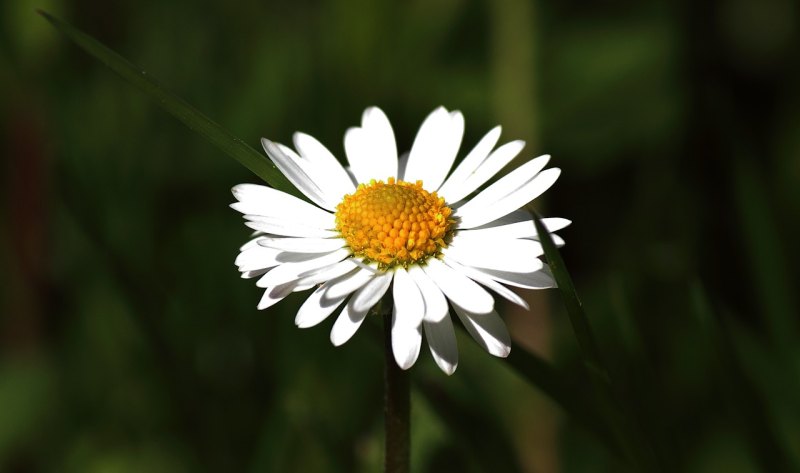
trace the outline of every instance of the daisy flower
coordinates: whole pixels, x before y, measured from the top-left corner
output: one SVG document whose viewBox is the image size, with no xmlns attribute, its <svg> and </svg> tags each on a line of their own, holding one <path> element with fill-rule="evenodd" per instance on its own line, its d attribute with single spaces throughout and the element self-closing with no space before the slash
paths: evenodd
<svg viewBox="0 0 800 473">
<path fill-rule="evenodd" d="M 294 292 L 315 289 L 298 310 L 295 322 L 300 329 L 315 326 L 342 307 L 329 336 L 336 347 L 351 339 L 370 311 L 390 290 L 392 298 L 392 350 L 398 366 L 406 370 L 415 363 L 421 348 L 423 331 L 436 364 L 447 374 L 452 374 L 458 365 L 458 351 L 450 311 L 450 307 L 477 343 L 494 356 L 505 357 L 510 353 L 510 338 L 489 291 L 527 309 L 527 303 L 507 286 L 531 289 L 551 288 L 556 285 L 546 265 L 538 257 L 544 254 L 531 215 L 522 208 L 549 188 L 561 174 L 559 168 L 544 169 L 550 156 L 535 157 L 474 195 L 524 148 L 523 141 L 512 141 L 495 148 L 502 129 L 498 126 L 488 132 L 450 173 L 462 141 L 465 120 L 460 112 L 438 107 L 424 120 L 408 153 L 399 159 L 393 130 L 386 115 L 375 106 L 364 111 L 361 126 L 348 129 L 343 140 L 349 168 L 344 168 L 327 148 L 311 136 L 298 132 L 292 136 L 296 150 L 262 138 L 264 150 L 277 167 L 312 203 L 263 185 L 241 184 L 232 189 L 237 202 L 230 206 L 245 215 L 246 225 L 256 231 L 252 239 L 242 246 L 235 262 L 244 278 L 258 278 L 256 285 L 265 289 L 257 308 L 266 309 Z M 567 219 L 542 219 L 550 233 L 569 225 Z"/>
</svg>

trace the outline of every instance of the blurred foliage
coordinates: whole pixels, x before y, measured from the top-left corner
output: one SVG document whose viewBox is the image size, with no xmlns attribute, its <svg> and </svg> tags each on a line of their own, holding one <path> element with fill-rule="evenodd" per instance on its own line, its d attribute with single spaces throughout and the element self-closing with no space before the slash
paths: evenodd
<svg viewBox="0 0 800 473">
<path fill-rule="evenodd" d="M 328 340 L 329 323 L 301 332 L 292 324 L 302 293 L 261 314 L 255 310 L 260 290 L 238 277 L 232 260 L 249 233 L 229 207 L 232 185 L 258 180 L 72 45 L 33 12 L 44 7 L 111 46 L 255 148 L 261 135 L 287 143 L 295 129 L 309 132 L 342 157 L 342 135 L 367 105 L 380 105 L 392 119 L 401 148 L 408 147 L 422 118 L 439 103 L 465 112 L 465 147 L 471 147 L 492 125 L 503 123 L 505 139 L 529 139 L 524 159 L 548 152 L 565 173 L 539 206 L 544 215 L 571 218 L 563 253 L 607 361 L 665 471 L 714 472 L 791 471 L 800 461 L 800 347 L 798 341 L 800 204 L 800 14 L 793 0 L 605 1 L 599 3 L 449 0 L 252 2 L 6 0 L 0 7 L 0 104 L 4 190 L 0 260 L 4 269 L 0 343 L 0 471 L 132 472 L 231 471 L 378 471 L 382 461 L 381 346 L 372 319 L 345 347 L 333 348 Z M 426 351 L 413 369 L 412 458 L 416 471 L 485 471 L 496 468 L 536 472 L 621 471 L 620 457 L 578 419 L 564 415 L 506 361 L 493 359 L 460 333 L 461 364 L 452 378 L 439 373 Z M 533 314 L 551 321 L 546 343 L 537 345 L 515 330 L 516 351 L 533 344 L 584 397 L 592 397 L 564 309 L 553 291 L 533 305 Z"/>
</svg>

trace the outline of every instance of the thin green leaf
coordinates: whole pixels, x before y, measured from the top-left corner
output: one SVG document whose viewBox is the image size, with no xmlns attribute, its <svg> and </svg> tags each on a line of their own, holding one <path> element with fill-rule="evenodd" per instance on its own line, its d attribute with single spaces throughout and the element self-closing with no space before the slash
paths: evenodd
<svg viewBox="0 0 800 473">
<path fill-rule="evenodd" d="M 539 216 L 534 214 L 534 222 L 549 265 L 564 301 L 572 327 L 577 339 L 578 344 L 585 362 L 591 370 L 600 375 L 607 384 L 610 380 L 607 370 L 601 358 L 600 353 L 581 302 L 576 291 L 571 277 L 566 268 L 562 258 L 550 234 L 541 222 Z"/>
<path fill-rule="evenodd" d="M 98 41 L 67 23 L 39 9 L 39 14 L 87 53 L 104 64 L 124 79 L 153 99 L 165 110 L 247 168 L 274 188 L 301 197 L 300 193 L 285 177 L 266 156 L 260 153 L 184 101 L 161 86 L 153 77 Z"/>
<path fill-rule="evenodd" d="M 583 307 L 575 289 L 572 279 L 556 246 L 549 232 L 542 223 L 538 215 L 534 214 L 533 219 L 551 271 L 556 281 L 564 303 L 585 364 L 594 383 L 598 403 L 608 424 L 609 430 L 613 432 L 622 449 L 626 453 L 635 469 L 660 472 L 662 468 L 649 439 L 644 435 L 643 428 L 627 406 L 634 404 L 626 401 L 626 394 L 613 383 L 608 369 L 602 358 Z"/>
</svg>

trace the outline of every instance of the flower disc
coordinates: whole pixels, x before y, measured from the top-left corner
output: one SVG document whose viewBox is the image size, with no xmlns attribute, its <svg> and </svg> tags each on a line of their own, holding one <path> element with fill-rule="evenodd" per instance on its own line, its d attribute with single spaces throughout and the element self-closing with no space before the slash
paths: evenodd
<svg viewBox="0 0 800 473">
<path fill-rule="evenodd" d="M 353 194 L 346 195 L 336 209 L 336 227 L 356 256 L 364 258 L 365 262 L 377 262 L 380 268 L 385 270 L 397 266 L 407 267 L 424 261 L 439 254 L 450 236 L 453 222 L 450 218 L 452 211 L 436 193 L 423 189 L 421 180 L 414 183 L 389 178 L 386 183 L 373 180 L 368 184 L 361 184 Z"/>
</svg>

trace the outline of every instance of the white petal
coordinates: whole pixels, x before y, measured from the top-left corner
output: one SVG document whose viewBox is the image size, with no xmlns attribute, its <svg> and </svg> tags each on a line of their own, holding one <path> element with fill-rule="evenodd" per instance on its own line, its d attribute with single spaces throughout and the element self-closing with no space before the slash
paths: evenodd
<svg viewBox="0 0 800 473">
<path fill-rule="evenodd" d="M 571 220 L 563 218 L 542 218 L 541 221 L 542 223 L 549 232 L 555 232 L 567 227 L 572 223 Z"/>
<path fill-rule="evenodd" d="M 278 255 L 274 258 L 281 264 L 292 263 L 296 263 L 303 262 L 318 258 L 322 255 L 331 253 L 331 250 L 323 252 L 304 252 L 280 251 Z"/>
<path fill-rule="evenodd" d="M 243 251 L 247 249 L 256 247 L 258 246 L 258 242 L 262 237 L 263 239 L 263 234 L 259 232 L 256 232 L 251 240 L 249 240 L 244 244 L 240 247 L 240 251 Z"/>
<path fill-rule="evenodd" d="M 259 246 L 285 251 L 317 253 L 329 252 L 340 248 L 346 245 L 346 240 L 339 238 L 285 238 L 263 237 L 258 240 Z"/>
<path fill-rule="evenodd" d="M 392 281 L 394 273 L 390 272 L 384 272 L 375 276 L 357 292 L 354 295 L 352 299 L 353 308 L 360 311 L 364 310 L 368 310 L 372 307 L 383 297 Z"/>
<path fill-rule="evenodd" d="M 397 177 L 398 171 L 398 167 L 397 163 L 398 159 L 394 133 L 392 127 L 388 118 L 380 108 L 376 107 L 368 107 L 362 115 L 362 127 L 368 135 L 372 144 L 372 167 L 378 176 L 393 177 Z"/>
<path fill-rule="evenodd" d="M 330 172 L 325 166 L 321 166 L 316 156 L 304 157 L 300 155 L 293 149 L 280 143 L 275 143 L 279 148 L 292 162 L 297 164 L 300 168 L 316 185 L 320 190 L 324 199 L 327 204 L 325 207 L 335 211 L 335 205 L 339 203 L 345 194 L 352 192 L 353 187 L 348 184 L 341 181 L 338 174 Z M 352 181 L 345 171 L 346 178 L 351 185 Z M 333 204 L 333 208 L 329 207 Z"/>
<path fill-rule="evenodd" d="M 445 262 L 455 270 L 464 274 L 475 281 L 493 291 L 502 297 L 517 305 L 529 310 L 529 304 L 520 296 L 510 289 L 483 273 L 482 269 L 462 265 L 445 257 Z"/>
<path fill-rule="evenodd" d="M 489 225 L 485 225 L 477 228 L 466 230 L 459 230 L 459 235 L 474 236 L 483 238 L 489 240 L 496 238 L 508 238 L 512 239 L 533 238 L 536 236 L 536 229 L 532 219 L 529 218 L 528 220 L 506 224 L 500 224 L 499 221 L 494 221 Z"/>
<path fill-rule="evenodd" d="M 259 311 L 270 307 L 285 298 L 295 290 L 294 282 L 286 284 L 267 288 L 266 289 L 257 307 Z"/>
<path fill-rule="evenodd" d="M 509 213 L 522 207 L 536 198 L 552 186 L 560 175 L 560 168 L 551 168 L 541 172 L 535 177 L 514 191 L 508 194 L 499 200 L 489 203 L 482 207 L 466 208 L 471 202 L 459 209 L 458 214 L 461 219 L 458 227 L 467 229 L 493 221 Z M 481 197 L 481 193 L 476 199 Z"/>
<path fill-rule="evenodd" d="M 340 235 L 332 230 L 328 230 L 321 227 L 274 217 L 267 217 L 255 215 L 245 215 L 246 220 L 245 225 L 255 230 L 270 234 L 286 236 L 316 238 L 330 238 Z"/>
<path fill-rule="evenodd" d="M 443 250 L 443 254 L 465 265 L 514 272 L 532 272 L 542 268 L 542 264 L 538 257 L 544 253 L 539 241 L 523 239 L 511 239 L 503 238 L 495 240 L 487 240 L 477 236 L 468 237 L 457 234 L 454 238 L 452 244 Z"/>
<path fill-rule="evenodd" d="M 504 322 L 495 311 L 487 314 L 475 314 L 465 310 L 459 306 L 454 306 L 456 313 L 467 330 L 478 343 L 480 345 L 491 354 L 498 357 L 506 357 L 510 354 L 511 346 L 511 342 L 509 334 Z"/>
<path fill-rule="evenodd" d="M 486 290 L 464 275 L 457 272 L 437 259 L 431 259 L 423 269 L 437 285 L 450 301 L 476 313 L 490 313 L 494 308 L 494 301 L 492 297 Z"/>
<path fill-rule="evenodd" d="M 364 286 L 375 274 L 365 269 L 359 268 L 352 272 L 339 277 L 327 284 L 326 297 L 331 298 L 337 298 L 341 296 L 350 294 Z"/>
<path fill-rule="evenodd" d="M 449 197 L 448 202 L 454 203 L 462 199 L 476 190 L 482 185 L 492 178 L 518 155 L 525 145 L 525 141 L 517 140 L 505 144 L 494 151 L 486 159 L 467 179 L 460 184 L 455 186 Z"/>
<path fill-rule="evenodd" d="M 358 183 L 367 183 L 372 179 L 382 179 L 376 176 L 370 162 L 370 154 L 371 146 L 369 138 L 366 132 L 362 128 L 354 127 L 346 130 L 344 137 L 344 144 L 345 150 L 350 166 L 350 170 Z"/>
<path fill-rule="evenodd" d="M 332 280 L 324 284 L 311 294 L 299 309 L 295 319 L 295 324 L 300 328 L 306 328 L 314 326 L 318 324 L 324 320 L 341 305 L 350 293 L 340 295 L 333 297 L 329 296 L 328 291 L 331 286 L 351 276 L 352 275 L 348 274 Z"/>
<path fill-rule="evenodd" d="M 239 202 L 231 204 L 232 208 L 244 214 L 255 215 L 267 217 L 278 217 L 308 224 L 328 229 L 335 227 L 335 218 L 333 214 L 291 195 L 268 187 L 252 184 L 239 184 L 232 189 L 233 195 Z"/>
<path fill-rule="evenodd" d="M 300 328 L 309 328 L 315 326 L 323 321 L 340 306 L 346 297 L 344 296 L 334 299 L 325 299 L 320 289 L 317 289 L 304 303 L 299 310 L 295 319 L 295 324 Z"/>
<path fill-rule="evenodd" d="M 556 287 L 556 282 L 549 273 L 547 266 L 543 264 L 542 270 L 537 271 L 530 273 L 518 273 L 499 271 L 494 270 L 482 269 L 481 272 L 491 278 L 505 284 L 527 289 L 543 289 Z"/>
<path fill-rule="evenodd" d="M 467 155 L 456 168 L 437 192 L 440 196 L 444 197 L 447 202 L 453 204 L 461 200 L 466 194 L 460 196 L 461 192 L 456 192 L 456 188 L 460 187 L 478 168 L 488 156 L 496 144 L 501 134 L 501 127 L 497 126 L 488 132 Z"/>
<path fill-rule="evenodd" d="M 517 156 L 525 146 L 525 141 L 521 140 L 514 140 L 503 145 L 493 151 L 476 171 L 464 183 L 474 190 L 493 177 Z"/>
<path fill-rule="evenodd" d="M 484 207 L 498 201 L 512 193 L 533 179 L 546 165 L 550 159 L 550 155 L 543 155 L 528 162 L 517 168 L 491 185 L 469 201 L 460 208 L 465 210 L 471 207 Z"/>
<path fill-rule="evenodd" d="M 352 297 L 348 303 L 337 318 L 331 330 L 330 335 L 331 343 L 335 346 L 340 346 L 347 342 L 356 332 L 366 317 L 369 310 L 355 310 L 352 306 Z"/>
<path fill-rule="evenodd" d="M 304 276 L 297 280 L 299 285 L 308 285 L 312 286 L 323 283 L 329 280 L 333 279 L 350 272 L 358 267 L 352 258 L 348 258 L 333 264 L 319 268 L 315 270 L 306 272 Z"/>
<path fill-rule="evenodd" d="M 280 252 L 277 250 L 256 246 L 244 250 L 236 257 L 235 262 L 240 272 L 255 271 L 272 267 L 278 264 L 277 256 Z"/>
<path fill-rule="evenodd" d="M 409 160 L 406 168 L 405 179 L 411 182 L 422 180 L 424 189 L 431 191 L 438 190 L 451 168 L 457 154 L 463 136 L 464 126 L 463 115 L 457 111 L 449 113 L 443 107 L 439 107 L 430 114 L 423 122 L 418 132 L 409 155 Z"/>
<path fill-rule="evenodd" d="M 419 266 L 413 266 L 407 270 L 410 276 L 411 275 L 418 287 L 423 298 L 425 309 L 424 321 L 437 322 L 448 315 L 448 307 L 446 299 L 444 295 L 437 285 L 431 279 Z"/>
<path fill-rule="evenodd" d="M 418 358 L 421 346 L 421 325 L 414 326 L 410 325 L 403 321 L 404 317 L 398 313 L 397 304 L 393 308 L 393 316 L 391 333 L 392 341 L 392 348 L 395 359 L 399 367 L 405 370 L 410 368 Z"/>
<path fill-rule="evenodd" d="M 561 247 L 565 245 L 565 241 L 559 236 L 555 234 L 551 234 L 551 237 L 555 245 L 560 248 Z M 538 236 L 537 239 L 538 241 Z"/>
<path fill-rule="evenodd" d="M 458 349 L 455 334 L 450 316 L 448 314 L 440 320 L 435 322 L 426 320 L 423 323 L 426 338 L 432 355 L 439 368 L 448 375 L 452 375 L 456 370 L 458 363 Z"/>
<path fill-rule="evenodd" d="M 345 150 L 353 173 L 359 183 L 367 183 L 372 179 L 385 180 L 389 177 L 398 177 L 398 165 L 397 150 L 393 131 L 390 122 L 384 113 L 378 107 L 371 107 L 366 109 L 362 116 L 362 128 L 350 128 L 345 134 Z"/>
<path fill-rule="evenodd" d="M 241 278 L 245 279 L 249 279 L 261 276 L 265 273 L 267 272 L 268 268 L 263 268 L 265 269 L 255 270 L 250 270 L 242 272 L 241 277 Z"/>
<path fill-rule="evenodd" d="M 281 284 L 300 279 L 306 276 L 310 276 L 320 269 L 341 261 L 350 255 L 349 249 L 343 248 L 332 252 L 324 254 L 312 259 L 305 261 L 293 263 L 285 263 L 278 266 L 268 272 L 261 278 L 257 284 L 261 287 L 267 287 Z"/>
<path fill-rule="evenodd" d="M 392 273 L 387 272 L 374 277 L 357 291 L 352 296 L 332 327 L 330 338 L 333 345 L 338 346 L 342 345 L 352 337 L 360 326 L 371 308 L 382 298 L 391 283 L 392 277 Z"/>
<path fill-rule="evenodd" d="M 395 270 L 393 289 L 394 306 L 396 310 L 398 319 L 400 324 L 411 327 L 418 327 L 422 321 L 425 311 L 425 307 L 421 292 L 415 282 L 404 268 L 399 268 Z"/>
<path fill-rule="evenodd" d="M 286 177 L 296 187 L 311 200 L 321 207 L 334 212 L 335 208 L 339 201 L 335 199 L 330 198 L 327 194 L 302 167 L 301 163 L 287 155 L 286 149 L 269 140 L 262 138 L 262 145 L 266 152 L 273 162 Z"/>
<path fill-rule="evenodd" d="M 523 211 L 514 212 L 504 217 L 487 224 L 468 230 L 463 230 L 459 231 L 459 235 L 478 236 L 489 239 L 502 237 L 507 238 L 533 238 L 538 239 L 535 225 L 529 212 L 522 210 Z M 550 232 L 554 232 L 564 228 L 569 225 L 572 221 L 562 218 L 541 218 L 543 224 Z"/>
<path fill-rule="evenodd" d="M 344 195 L 355 191 L 356 187 L 343 167 L 332 153 L 328 149 L 312 136 L 297 131 L 293 136 L 293 140 L 296 148 L 302 157 L 308 161 L 311 165 L 310 169 L 316 172 L 314 174 L 323 174 L 327 179 L 327 183 L 332 187 L 329 189 L 324 189 L 329 193 Z M 315 175 L 315 180 L 320 181 Z"/>
</svg>

